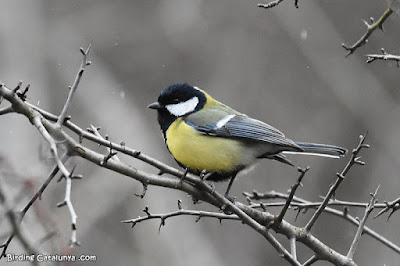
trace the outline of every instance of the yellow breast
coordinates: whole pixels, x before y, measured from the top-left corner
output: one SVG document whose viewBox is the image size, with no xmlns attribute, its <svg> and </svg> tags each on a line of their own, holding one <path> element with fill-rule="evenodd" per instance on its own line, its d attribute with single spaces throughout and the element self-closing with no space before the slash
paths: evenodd
<svg viewBox="0 0 400 266">
<path fill-rule="evenodd" d="M 191 127 L 184 122 L 180 117 L 175 122 L 171 124 L 166 133 L 167 140 L 166 143 L 170 151 L 176 160 L 182 164 L 189 167 L 193 170 L 201 171 L 205 169 L 209 172 L 215 172 L 219 173 L 224 172 L 230 172 L 236 170 L 239 165 L 242 147 L 239 141 L 231 139 L 209 136 L 198 133 Z"/>
</svg>

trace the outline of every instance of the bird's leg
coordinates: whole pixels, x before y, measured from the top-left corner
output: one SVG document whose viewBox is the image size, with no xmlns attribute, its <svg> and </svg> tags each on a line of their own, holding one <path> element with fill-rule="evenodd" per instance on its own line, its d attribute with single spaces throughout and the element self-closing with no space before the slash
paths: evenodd
<svg viewBox="0 0 400 266">
<path fill-rule="evenodd" d="M 186 167 L 183 174 L 180 179 L 181 179 L 181 182 L 183 182 L 186 177 L 186 176 L 190 170 L 190 168 L 188 167 Z"/>
<path fill-rule="evenodd" d="M 211 172 L 207 173 L 206 170 L 202 170 L 204 171 L 201 171 L 200 175 L 200 179 L 204 182 L 205 181 L 211 176 L 215 173 L 213 172 Z M 215 185 L 212 181 L 211 184 L 212 190 L 211 194 L 214 193 L 215 189 Z"/>
<path fill-rule="evenodd" d="M 231 201 L 233 202 L 237 199 L 234 197 L 229 197 L 229 192 L 233 183 L 234 180 L 237 174 L 238 173 L 236 173 L 232 175 L 226 191 L 225 193 L 225 197 Z"/>
</svg>

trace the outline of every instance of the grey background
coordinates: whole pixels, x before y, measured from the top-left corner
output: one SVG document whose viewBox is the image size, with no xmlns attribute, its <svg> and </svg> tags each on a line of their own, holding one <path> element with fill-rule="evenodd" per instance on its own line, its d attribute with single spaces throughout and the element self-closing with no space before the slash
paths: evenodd
<svg viewBox="0 0 400 266">
<path fill-rule="evenodd" d="M 87 68 L 70 112 L 73 121 L 84 129 L 91 124 L 102 127 L 101 132 L 117 142 L 123 141 L 128 145 L 173 166 L 177 166 L 164 146 L 154 112 L 145 107 L 156 100 L 162 88 L 176 82 L 188 82 L 206 90 L 217 99 L 244 113 L 273 125 L 295 140 L 336 144 L 351 149 L 358 141 L 358 136 L 368 130 L 371 149 L 363 152 L 364 167 L 354 167 L 337 192 L 338 199 L 367 202 L 370 194 L 380 183 L 379 200 L 392 200 L 399 196 L 400 131 L 398 70 L 392 62 L 365 63 L 367 53 L 380 53 L 381 46 L 391 53 L 399 53 L 400 32 L 398 15 L 392 15 L 385 24 L 385 33 L 376 31 L 367 44 L 347 58 L 341 43 L 353 43 L 365 32 L 365 26 L 360 19 L 378 18 L 386 8 L 385 1 L 299 1 L 300 8 L 296 10 L 290 0 L 271 10 L 257 8 L 258 1 L 195 1 L 191 0 L 137 1 L 80 0 L 76 1 L 5 1 L 0 16 L 0 79 L 12 88 L 21 80 L 31 85 L 28 101 L 56 114 L 60 112 L 81 60 L 78 48 L 93 43 L 90 60 L 94 63 Z M 217 220 L 201 219 L 197 224 L 194 217 L 180 217 L 169 219 L 158 234 L 158 220 L 139 224 L 133 229 L 119 221 L 145 214 L 141 211 L 147 204 L 151 212 L 160 213 L 176 210 L 177 198 L 182 199 L 184 208 L 215 210 L 204 204 L 194 206 L 184 193 L 151 187 L 143 200 L 133 195 L 141 192 L 141 183 L 73 158 L 67 166 L 78 163 L 77 171 L 85 176 L 83 180 L 73 182 L 72 200 L 78 215 L 78 237 L 83 245 L 74 249 L 73 254 L 97 255 L 97 262 L 81 264 L 106 265 L 287 265 L 261 236 L 239 223 L 224 221 L 221 226 Z M 25 184 L 40 185 L 53 165 L 47 146 L 38 132 L 21 115 L 0 116 L 0 170 L 10 201 L 17 209 L 24 205 L 32 191 Z M 50 232 L 57 232 L 57 236 L 39 246 L 41 251 L 53 254 L 64 252 L 70 236 L 70 217 L 67 209 L 54 207 L 64 198 L 64 182 L 49 185 L 40 202 L 30 211 L 22 224 L 22 228 L 33 244 Z M 265 160 L 235 182 L 232 192 L 242 202 L 241 191 L 287 191 L 297 176 L 296 170 L 280 163 Z M 292 156 L 292 161 L 299 166 L 312 166 L 297 194 L 309 200 L 319 200 L 347 160 Z M 323 214 L 313 230 L 314 234 L 332 248 L 345 254 L 357 228 L 338 218 Z M 354 258 L 359 265 L 397 265 L 399 255 L 365 235 Z M 398 244 L 400 219 L 396 212 L 388 224 L 385 217 L 370 221 L 366 224 Z M 157 170 L 120 154 L 121 159 L 136 167 L 156 174 Z M 0 241 L 7 236 L 7 222 L 2 211 L 0 218 Z M 303 262 L 312 254 L 299 243 L 299 258 Z M 17 254 L 24 252 L 15 239 L 8 251 Z M 300 215 L 296 224 L 302 227 L 313 212 Z M 351 215 L 362 216 L 364 210 L 351 208 Z M 89 146 L 105 154 L 105 149 L 85 142 Z M 295 213 L 291 211 L 286 220 L 293 223 Z M 217 184 L 217 189 L 223 191 L 227 184 Z M 286 246 L 288 241 L 278 236 Z M 9 265 L 1 259 L 0 265 Z"/>
</svg>

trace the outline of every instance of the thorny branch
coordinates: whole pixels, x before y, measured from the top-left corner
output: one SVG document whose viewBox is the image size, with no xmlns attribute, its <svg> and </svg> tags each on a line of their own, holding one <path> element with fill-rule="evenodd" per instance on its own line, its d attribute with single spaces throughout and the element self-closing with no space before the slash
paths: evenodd
<svg viewBox="0 0 400 266">
<path fill-rule="evenodd" d="M 47 187 L 53 179 L 58 172 L 58 166 L 55 166 L 50 173 L 48 177 L 36 193 L 34 194 L 30 200 L 21 211 L 20 214 L 20 221 L 22 221 L 24 217 L 27 212 L 38 198 L 40 199 L 43 193 Z M 5 255 L 9 245 L 14 237 L 16 233 L 12 233 L 7 240 L 6 243 L 1 246 L 3 249 L 2 253 L 0 256 L 1 259 Z M 65 156 L 63 156 L 62 160 L 65 164 L 69 157 Z"/>
<path fill-rule="evenodd" d="M 252 200 L 275 199 L 286 199 L 290 196 L 287 194 L 273 191 L 265 193 L 261 193 L 254 191 L 252 193 L 244 192 L 243 194 L 247 197 L 251 208 L 260 208 L 264 210 L 268 207 L 272 207 L 283 206 L 286 202 L 264 203 L 255 204 L 250 201 Z M 356 226 L 359 226 L 359 220 L 351 215 L 350 215 L 346 205 L 342 204 L 346 202 L 340 201 L 340 206 L 345 206 L 345 211 L 340 211 L 336 209 L 328 207 L 324 208 L 324 212 L 334 215 L 340 218 L 343 218 L 350 222 Z M 400 247 L 366 226 L 365 225 L 364 230 L 365 234 L 369 235 L 394 251 L 400 254 Z M 311 202 L 295 196 L 292 202 L 293 209 L 299 212 L 311 208 L 318 208 L 321 204 L 321 202 Z M 354 203 L 349 202 L 350 206 L 360 207 L 367 208 L 367 204 L 363 203 Z M 384 208 L 384 204 L 375 203 L 375 208 Z M 336 205 L 335 203 L 337 200 L 331 201 L 331 205 Z M 400 198 L 397 200 L 400 202 Z M 400 203 L 397 203 L 398 207 Z M 395 201 L 391 202 L 394 203 Z"/>
<path fill-rule="evenodd" d="M 84 71 L 84 67 L 90 64 L 90 62 L 86 60 L 88 52 L 90 51 L 90 44 L 86 50 L 86 52 L 82 47 L 80 50 L 83 56 L 81 67 L 70 90 L 70 92 L 66 102 L 60 115 L 57 119 L 55 124 L 52 124 L 52 128 L 43 124 L 47 122 L 41 115 L 34 111 L 25 104 L 26 98 L 26 94 L 30 86 L 28 85 L 22 93 L 19 90 L 22 84 L 21 80 L 13 91 L 6 89 L 3 83 L 0 84 L 0 89 L 3 89 L 2 97 L 6 99 L 11 103 L 11 107 L 15 112 L 23 114 L 28 117 L 31 123 L 36 127 L 43 137 L 49 144 L 51 153 L 59 169 L 66 180 L 65 200 L 57 206 L 67 206 L 71 216 L 72 226 L 71 245 L 79 244 L 76 237 L 76 228 L 77 216 L 71 201 L 71 186 L 73 174 L 68 171 L 59 156 L 56 139 L 63 140 L 63 138 L 56 138 L 52 131 L 61 130 L 61 125 L 65 120 L 68 109 L 72 101 L 72 98 L 78 86 Z M 21 101 L 17 101 L 18 97 Z"/>
<path fill-rule="evenodd" d="M 300 168 L 297 169 L 300 173 L 296 183 L 292 186 L 290 193 L 285 204 L 280 213 L 278 217 L 268 225 L 268 227 L 275 226 L 279 226 L 283 219 L 283 218 L 291 204 L 292 201 L 295 193 L 297 189 L 301 184 L 302 180 L 306 173 L 310 168 L 311 167 L 308 167 L 304 169 Z"/>
<path fill-rule="evenodd" d="M 387 219 L 388 220 L 389 220 L 393 213 L 398 210 L 400 209 L 400 197 L 390 202 L 384 202 L 385 206 L 383 210 L 382 210 L 376 215 L 375 215 L 374 219 L 380 216 L 384 213 L 389 211 L 390 209 L 391 211 Z"/>
<path fill-rule="evenodd" d="M 280 4 L 283 0 L 276 0 L 272 1 L 266 4 L 258 4 L 258 8 L 259 7 L 267 9 L 274 7 Z M 294 0 L 294 4 L 296 8 L 300 7 L 298 5 L 298 0 Z"/>
<path fill-rule="evenodd" d="M 365 163 L 359 160 L 362 157 L 358 157 L 359 152 L 364 148 L 369 148 L 369 144 L 364 144 L 365 139 L 367 134 L 363 135 L 365 136 L 360 135 L 360 140 L 358 145 L 357 148 L 352 151 L 352 155 L 349 161 L 341 173 L 338 173 L 337 176 L 338 177 L 336 181 L 330 188 L 322 203 L 318 208 L 305 227 L 305 231 L 310 231 L 312 227 L 315 223 L 325 208 L 339 186 L 342 181 L 344 180 L 346 175 L 351 168 L 354 164 L 364 165 Z"/>
<path fill-rule="evenodd" d="M 398 68 L 399 66 L 400 68 L 400 57 L 399 55 L 395 55 L 389 54 L 383 49 L 385 48 L 381 48 L 381 50 L 382 54 L 369 54 L 365 56 L 367 56 L 367 60 L 366 63 L 371 63 L 377 60 L 394 61 L 396 62 Z"/>
<path fill-rule="evenodd" d="M 19 217 L 12 209 L 8 202 L 5 194 L 3 190 L 2 178 L 0 175 L 0 205 L 3 205 L 12 228 L 12 233 L 10 234 L 14 237 L 15 235 L 17 238 L 21 243 L 25 250 L 27 254 L 32 255 L 32 254 L 36 255 L 38 253 L 36 250 L 29 242 L 21 231 L 20 226 L 20 222 L 22 221 L 22 217 Z M 11 241 L 12 240 L 8 241 L 4 244 L 0 246 L 3 250 L 0 256 L 0 259 L 4 256 L 6 255 L 6 249 Z M 32 264 L 34 265 L 38 265 L 37 261 L 33 261 Z"/>
<path fill-rule="evenodd" d="M 370 25 L 367 21 L 363 21 L 367 27 L 367 31 L 361 37 L 361 38 L 352 45 L 349 46 L 343 43 L 342 42 L 342 47 L 349 52 L 346 56 L 346 57 L 354 53 L 354 51 L 368 42 L 368 39 L 371 34 L 377 29 L 379 29 L 383 30 L 383 24 L 386 20 L 393 12 L 393 11 L 389 6 L 388 8 L 376 22 L 374 20 L 371 16 L 370 21 Z"/>
<path fill-rule="evenodd" d="M 263 236 L 282 256 L 286 260 L 293 265 L 301 265 L 288 250 L 264 227 L 276 217 L 268 212 L 260 212 L 238 202 L 234 204 L 221 195 L 209 185 L 193 175 L 188 173 L 182 183 L 181 179 L 183 172 L 179 171 L 145 155 L 140 152 L 130 149 L 124 145 L 112 145 L 113 148 L 149 163 L 165 173 L 170 173 L 174 177 L 163 176 L 161 179 L 159 175 L 147 173 L 128 165 L 121 161 L 114 160 L 110 160 L 105 164 L 101 164 L 105 156 L 85 147 L 73 140 L 69 135 L 45 118 L 44 116 L 53 117 L 55 116 L 42 111 L 41 112 L 27 104 L 16 98 L 12 92 L 3 85 L 0 89 L 0 94 L 7 100 L 11 102 L 13 107 L 18 113 L 22 113 L 30 119 L 37 116 L 40 117 L 42 112 L 44 114 L 41 120 L 44 127 L 56 137 L 63 140 L 63 144 L 69 156 L 79 156 L 101 166 L 112 170 L 133 178 L 143 183 L 171 188 L 180 190 L 190 194 L 194 197 L 237 215 L 243 223 L 248 225 Z M 313 250 L 318 255 L 319 259 L 326 260 L 334 264 L 349 265 L 355 265 L 355 263 L 339 253 L 328 247 L 308 232 L 300 231 L 283 219 L 279 228 L 274 229 L 277 233 L 296 238 L 296 240 L 304 244 Z M 67 121 L 63 123 L 73 127 L 79 135 L 89 139 L 95 139 L 97 143 L 110 147 L 110 143 L 82 130 Z"/>
<path fill-rule="evenodd" d="M 208 203 L 221 209 L 225 213 L 218 213 L 184 210 L 178 202 L 178 211 L 165 214 L 150 214 L 148 208 L 144 209 L 148 216 L 124 221 L 133 224 L 143 221 L 156 218 L 161 220 L 161 227 L 167 218 L 179 215 L 194 215 L 198 217 L 212 217 L 217 218 L 239 220 L 248 225 L 265 238 L 279 253 L 288 262 L 293 265 L 301 265 L 297 259 L 296 250 L 296 241 L 300 242 L 309 247 L 315 254 L 307 263 L 319 260 L 325 260 L 335 264 L 344 265 L 356 265 L 354 261 L 328 247 L 314 236 L 307 230 L 298 228 L 282 219 L 288 207 L 300 201 L 293 195 L 301 180 L 292 189 L 291 195 L 286 198 L 286 210 L 281 212 L 279 227 L 271 227 L 276 233 L 288 236 L 290 243 L 290 252 L 274 237 L 266 225 L 270 224 L 277 217 L 266 211 L 262 212 L 238 202 L 233 203 L 221 195 L 210 185 L 192 174 L 180 171 L 143 154 L 139 151 L 128 148 L 125 144 L 116 144 L 92 132 L 87 132 L 74 124 L 66 118 L 69 103 L 65 105 L 63 111 L 59 117 L 38 108 L 28 103 L 16 93 L 18 89 L 13 91 L 1 83 L 0 88 L 0 96 L 10 102 L 13 112 L 20 113 L 26 116 L 38 129 L 50 144 L 52 153 L 57 163 L 57 167 L 62 173 L 66 179 L 66 194 L 64 203 L 68 205 L 67 197 L 70 201 L 70 182 L 73 177 L 73 169 L 70 174 L 58 156 L 57 151 L 56 140 L 61 140 L 67 151 L 67 156 L 79 156 L 100 166 L 133 178 L 143 184 L 145 190 L 149 184 L 180 190 L 190 194 L 195 198 Z M 110 160 L 113 155 L 104 163 L 105 156 L 83 146 L 81 142 L 84 138 L 110 148 L 109 154 L 113 154 L 112 150 L 118 151 L 143 161 L 155 167 L 160 171 L 172 175 L 160 177 L 159 175 L 147 173 L 128 165 L 122 161 L 114 159 Z M 356 163 L 362 164 L 356 156 L 358 152 L 353 152 L 352 159 L 338 177 L 343 178 L 352 165 Z M 80 142 L 78 143 L 62 129 L 61 125 L 64 125 L 79 135 Z M 326 206 L 329 202 L 333 193 L 329 192 L 319 209 L 328 210 Z M 84 54 L 83 64 L 87 65 L 86 57 L 88 50 Z M 76 214 L 70 210 L 74 226 L 74 215 L 76 220 Z M 73 240 L 76 232 L 76 228 L 73 227 Z M 79 83 L 80 78 L 77 78 L 74 83 Z M 361 140 L 362 147 L 367 147 Z M 78 76 L 84 73 L 79 71 Z M 68 98 L 72 98 L 73 92 Z M 367 232 L 367 226 L 363 229 Z M 350 220 L 348 216 L 342 215 Z M 313 224 L 318 216 L 314 219 Z"/>
<path fill-rule="evenodd" d="M 364 230 L 365 224 L 368 217 L 372 211 L 376 202 L 376 197 L 379 187 L 380 186 L 378 186 L 373 194 L 371 192 L 371 199 L 366 209 L 363 217 L 359 224 L 358 228 L 352 243 L 349 249 L 347 256 L 349 259 L 353 259 L 354 254 L 357 247 L 362 234 Z"/>
<path fill-rule="evenodd" d="M 61 127 L 67 116 L 67 113 L 72 101 L 72 99 L 77 89 L 84 72 L 86 66 L 90 65 L 92 63 L 89 61 L 87 61 L 87 57 L 90 51 L 91 45 L 90 43 L 89 45 L 86 50 L 86 51 L 82 48 L 80 48 L 80 51 L 83 57 L 81 65 L 77 75 L 76 76 L 72 86 L 68 88 L 70 89 L 68 97 L 64 106 L 60 114 L 56 123 L 57 127 Z"/>
<path fill-rule="evenodd" d="M 145 216 L 127 220 L 122 221 L 122 223 L 131 223 L 132 227 L 133 227 L 138 223 L 148 220 L 155 219 L 160 219 L 159 232 L 165 224 L 166 219 L 177 216 L 186 215 L 192 216 L 196 216 L 196 222 L 200 221 L 201 218 L 206 217 L 210 217 L 218 219 L 221 221 L 224 220 L 241 220 L 238 216 L 234 214 L 227 214 L 219 212 L 198 211 L 194 210 L 186 210 L 182 208 L 181 204 L 181 200 L 178 200 L 178 209 L 177 211 L 161 214 L 151 214 L 147 205 L 143 211 L 148 215 Z"/>
</svg>

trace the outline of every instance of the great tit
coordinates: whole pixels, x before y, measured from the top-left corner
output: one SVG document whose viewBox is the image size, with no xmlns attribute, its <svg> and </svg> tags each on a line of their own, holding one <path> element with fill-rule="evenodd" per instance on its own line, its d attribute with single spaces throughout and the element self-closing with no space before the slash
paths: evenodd
<svg viewBox="0 0 400 266">
<path fill-rule="evenodd" d="M 224 196 L 228 196 L 229 191 L 236 176 L 239 172 L 249 167 L 259 159 L 266 158 L 275 160 L 294 166 L 285 156 L 284 153 L 298 153 L 337 158 L 346 154 L 346 149 L 331 145 L 297 142 L 292 141 L 277 129 L 261 121 L 252 118 L 233 109 L 214 99 L 204 91 L 186 83 L 170 85 L 162 91 L 157 101 L 147 107 L 158 111 L 158 120 L 167 148 L 179 165 L 196 174 L 207 171 L 208 180 L 217 181 L 231 180 Z"/>
</svg>

